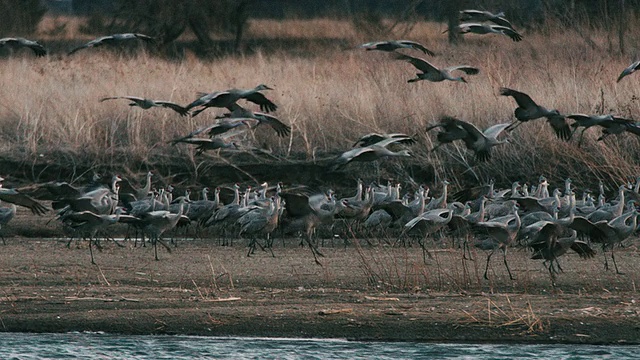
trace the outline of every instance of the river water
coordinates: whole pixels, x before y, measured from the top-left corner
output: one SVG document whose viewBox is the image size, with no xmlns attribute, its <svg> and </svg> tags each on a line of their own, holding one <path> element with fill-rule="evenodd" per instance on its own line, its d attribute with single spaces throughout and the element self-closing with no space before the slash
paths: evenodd
<svg viewBox="0 0 640 360">
<path fill-rule="evenodd" d="M 639 358 L 640 346 L 548 345 L 480 344 L 452 344 L 393 342 L 355 342 L 337 339 L 238 338 L 230 337 L 166 336 L 131 336 L 94 333 L 38 334 L 15 333 L 0 333 L 0 359 L 183 359 L 402 359 L 549 359 L 626 359 Z"/>
</svg>

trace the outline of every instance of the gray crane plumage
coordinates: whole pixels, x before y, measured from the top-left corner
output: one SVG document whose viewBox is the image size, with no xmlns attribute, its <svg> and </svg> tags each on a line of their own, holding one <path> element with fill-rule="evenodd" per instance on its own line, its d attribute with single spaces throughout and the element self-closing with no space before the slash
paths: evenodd
<svg viewBox="0 0 640 360">
<path fill-rule="evenodd" d="M 173 110 L 182 116 L 188 115 L 188 110 L 178 104 L 172 102 L 160 100 L 154 100 L 146 98 L 131 96 L 115 96 L 113 97 L 107 97 L 100 99 L 100 102 L 117 99 L 125 99 L 131 101 L 128 106 L 136 106 L 146 110 L 155 107 L 161 107 L 168 108 Z"/>
<path fill-rule="evenodd" d="M 403 54 L 398 53 L 394 54 L 395 59 L 408 62 L 421 71 L 421 73 L 417 73 L 415 78 L 408 80 L 409 83 L 423 80 L 427 80 L 433 82 L 440 82 L 446 80 L 462 82 L 466 83 L 467 82 L 465 78 L 461 76 L 453 76 L 453 71 L 460 71 L 468 75 L 475 75 L 479 73 L 479 69 L 477 68 L 466 65 L 461 65 L 442 68 L 438 68 L 427 61 L 423 59 Z"/>
<path fill-rule="evenodd" d="M 517 121 L 512 124 L 507 130 L 511 130 L 518 126 L 520 123 L 545 117 L 550 125 L 554 130 L 558 138 L 568 141 L 571 137 L 572 133 L 570 127 L 565 118 L 558 110 L 549 110 L 535 103 L 528 94 L 504 87 L 499 89 L 500 95 L 513 97 L 518 106 L 515 110 L 515 114 Z"/>
<path fill-rule="evenodd" d="M 19 37 L 12 37 L 10 38 L 4 38 L 0 39 L 0 48 L 4 47 L 15 48 L 21 48 L 25 47 L 31 49 L 37 57 L 42 57 L 47 55 L 47 49 L 42 45 L 36 41 L 23 38 Z"/>
<path fill-rule="evenodd" d="M 423 45 L 417 42 L 408 40 L 392 40 L 388 41 L 380 41 L 370 42 L 360 45 L 360 47 L 368 51 L 373 50 L 377 50 L 389 52 L 404 48 L 414 49 L 421 51 L 426 54 L 431 56 L 435 56 L 434 52 L 428 49 Z"/>
<path fill-rule="evenodd" d="M 115 45 L 127 41 L 139 39 L 146 43 L 152 43 L 156 40 L 153 37 L 146 35 L 138 33 L 124 33 L 120 34 L 116 34 L 99 37 L 73 49 L 67 55 L 71 55 L 80 50 L 84 49 L 97 47 L 105 45 Z"/>
</svg>

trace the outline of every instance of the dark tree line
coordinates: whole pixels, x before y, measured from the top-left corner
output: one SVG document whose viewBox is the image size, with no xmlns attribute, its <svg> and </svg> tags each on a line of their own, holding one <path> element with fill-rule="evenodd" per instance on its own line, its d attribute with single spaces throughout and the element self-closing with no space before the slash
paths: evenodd
<svg viewBox="0 0 640 360">
<path fill-rule="evenodd" d="M 495 12 L 504 11 L 515 25 L 535 30 L 542 22 L 552 19 L 562 22 L 570 27 L 599 27 L 618 32 L 620 50 L 624 52 L 624 37 L 628 20 L 640 16 L 640 0 L 324 0 L 147 0 L 73 0 L 73 11 L 85 14 L 97 13 L 93 21 L 87 26 L 88 30 L 98 33 L 109 32 L 141 32 L 158 38 L 160 44 L 169 45 L 186 32 L 192 33 L 197 40 L 197 47 L 203 51 L 213 48 L 216 43 L 212 38 L 217 34 L 232 35 L 235 50 L 240 46 L 248 18 L 327 17 L 351 20 L 358 29 L 373 36 L 382 36 L 407 32 L 415 22 L 427 19 L 447 22 L 451 28 L 457 25 L 457 12 L 462 9 L 473 8 Z M 42 0 L 0 0 L 0 35 L 25 35 L 33 32 L 46 11 Z M 458 39 L 455 31 L 449 31 L 450 41 L 455 43 Z"/>
<path fill-rule="evenodd" d="M 7 36 L 26 35 L 34 32 L 47 10 L 40 0 L 0 0 L 0 37 Z"/>
</svg>

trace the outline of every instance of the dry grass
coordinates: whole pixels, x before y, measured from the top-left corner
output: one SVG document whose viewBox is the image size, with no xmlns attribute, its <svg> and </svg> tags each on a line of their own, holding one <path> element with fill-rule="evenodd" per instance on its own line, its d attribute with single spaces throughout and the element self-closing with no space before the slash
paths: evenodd
<svg viewBox="0 0 640 360">
<path fill-rule="evenodd" d="M 346 49 L 331 42 L 302 51 L 294 48 L 267 51 L 269 42 L 245 55 L 223 57 L 215 60 L 201 60 L 189 55 L 180 61 L 164 60 L 142 52 L 134 56 L 96 49 L 82 52 L 72 57 L 54 55 L 44 59 L 35 59 L 27 53 L 2 60 L 0 99 L 0 156 L 30 160 L 39 155 L 66 153 L 75 158 L 85 153 L 95 162 L 141 161 L 177 154 L 193 161 L 193 150 L 182 147 L 173 148 L 166 144 L 167 140 L 211 122 L 216 111 L 209 111 L 191 120 L 162 109 L 145 111 L 128 107 L 125 101 L 97 102 L 103 96 L 134 95 L 185 103 L 193 101 L 196 92 L 269 84 L 278 89 L 267 94 L 280 106 L 276 115 L 293 127 L 291 138 L 275 139 L 270 132 L 257 135 L 256 145 L 267 142 L 279 156 L 303 155 L 310 159 L 323 159 L 325 153 L 345 149 L 360 135 L 374 131 L 404 132 L 417 135 L 421 143 L 413 149 L 418 164 L 433 164 L 438 178 L 456 179 L 460 183 L 478 182 L 494 176 L 504 183 L 515 178 L 533 180 L 542 172 L 555 181 L 570 175 L 579 188 L 601 178 L 610 183 L 620 183 L 639 173 L 637 163 L 640 153 L 637 139 L 627 135 L 595 143 L 599 131 L 592 129 L 586 133 L 583 148 L 578 148 L 576 139 L 564 144 L 556 138 L 543 120 L 524 124 L 511 134 L 512 143 L 497 149 L 493 161 L 479 165 L 461 146 L 449 145 L 434 153 L 427 152 L 432 146 L 432 136 L 424 133 L 425 124 L 434 122 L 443 114 L 460 117 L 484 127 L 494 123 L 513 121 L 513 99 L 498 96 L 498 87 L 505 86 L 527 92 L 539 103 L 566 113 L 612 112 L 632 117 L 640 111 L 637 97 L 640 87 L 633 76 L 616 85 L 615 78 L 630 60 L 608 52 L 612 36 L 601 31 L 589 35 L 597 48 L 592 47 L 572 30 L 548 28 L 549 35 L 525 33 L 525 40 L 517 44 L 502 36 L 469 36 L 461 46 L 451 47 L 441 32 L 445 25 L 432 23 L 416 24 L 405 37 L 421 41 L 440 55 L 430 60 L 437 65 L 469 64 L 481 68 L 481 75 L 469 77 L 469 83 L 405 83 L 416 71 L 408 64 L 392 60 L 384 53 L 362 51 L 355 46 L 366 39 L 348 23 L 326 20 L 280 22 L 252 20 L 248 37 L 284 40 L 288 39 L 337 38 L 353 47 Z M 633 31 L 628 38 L 633 39 L 640 31 Z"/>
</svg>

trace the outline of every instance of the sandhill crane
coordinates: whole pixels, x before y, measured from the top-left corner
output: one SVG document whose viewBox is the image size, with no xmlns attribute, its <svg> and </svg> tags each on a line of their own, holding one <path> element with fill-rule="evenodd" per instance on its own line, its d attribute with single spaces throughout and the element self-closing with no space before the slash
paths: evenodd
<svg viewBox="0 0 640 360">
<path fill-rule="evenodd" d="M 44 215 L 49 209 L 35 200 L 29 196 L 20 193 L 14 189 L 0 188 L 0 201 L 4 201 L 10 203 L 26 207 L 31 210 L 33 214 L 40 215 Z"/>
<path fill-rule="evenodd" d="M 485 24 L 475 23 L 465 23 L 459 25 L 458 28 L 459 33 L 464 34 L 471 33 L 483 35 L 492 33 L 505 35 L 512 39 L 513 41 L 518 42 L 522 40 L 522 35 L 512 28 L 506 26 Z"/>
<path fill-rule="evenodd" d="M 0 201 L 3 201 L 17 205 L 29 208 L 33 214 L 38 215 L 44 215 L 49 209 L 35 200 L 29 196 L 21 193 L 15 189 L 6 188 L 2 187 L 2 183 L 5 178 L 0 177 Z"/>
<path fill-rule="evenodd" d="M 531 196 L 536 198 L 537 199 L 548 198 L 549 196 L 548 187 L 549 183 L 544 175 L 539 175 L 538 185 L 535 189 L 535 192 L 532 188 L 532 194 Z"/>
<path fill-rule="evenodd" d="M 544 259 L 545 268 L 548 261 L 548 268 L 552 283 L 552 286 L 556 286 L 555 281 L 557 272 L 562 270 L 558 261 L 558 258 L 566 253 L 570 249 L 576 252 L 583 259 L 593 258 L 596 253 L 587 243 L 577 240 L 577 232 L 574 230 L 570 230 L 570 237 L 559 237 L 555 234 L 548 234 L 548 227 L 544 227 L 540 230 L 540 234 L 531 242 L 527 244 L 534 252 L 530 259 Z M 557 269 L 554 268 L 554 260 L 557 266 Z"/>
<path fill-rule="evenodd" d="M 353 147 L 359 146 L 360 147 L 364 147 L 372 145 L 387 139 L 399 139 L 395 142 L 402 144 L 407 145 L 412 145 L 416 143 L 415 139 L 408 135 L 400 133 L 386 133 L 382 134 L 378 133 L 371 133 L 361 137 L 354 143 Z"/>
<path fill-rule="evenodd" d="M 16 189 L 19 192 L 39 200 L 48 200 L 53 201 L 68 198 L 75 198 L 79 197 L 85 193 L 92 191 L 103 186 L 100 182 L 101 177 L 97 174 L 94 174 L 92 180 L 87 184 L 80 186 L 75 186 L 65 182 L 52 181 L 47 183 L 30 185 Z"/>
<path fill-rule="evenodd" d="M 459 140 L 463 140 L 467 148 L 473 151 L 478 161 L 488 161 L 491 157 L 490 151 L 492 147 L 509 142 L 507 140 L 498 140 L 497 137 L 510 125 L 509 123 L 497 124 L 491 126 L 483 131 L 481 131 L 474 125 L 468 122 L 451 117 L 445 116 L 440 120 L 441 124 L 447 124 L 445 125 L 437 125 L 445 127 L 455 126 L 463 130 L 466 135 Z M 455 130 L 456 134 L 462 135 L 461 131 Z"/>
<path fill-rule="evenodd" d="M 618 117 L 614 117 L 612 121 L 608 121 L 598 124 L 603 127 L 602 134 L 596 141 L 601 141 L 611 135 L 615 135 L 620 134 L 624 132 L 628 132 L 640 137 L 640 124 L 630 119 L 626 119 Z"/>
<path fill-rule="evenodd" d="M 173 110 L 182 116 L 188 115 L 188 110 L 185 108 L 177 104 L 172 102 L 159 100 L 155 100 L 144 98 L 132 96 L 116 96 L 114 97 L 106 97 L 101 99 L 100 102 L 117 99 L 125 99 L 130 100 L 129 106 L 137 106 L 143 109 L 149 109 L 153 107 L 161 107 L 168 108 Z"/>
<path fill-rule="evenodd" d="M 256 238 L 256 234 L 266 234 L 267 238 L 267 246 L 270 250 L 273 257 L 274 255 L 271 245 L 268 240 L 271 233 L 277 228 L 280 211 L 280 198 L 277 194 L 269 203 L 269 207 L 261 210 L 248 213 L 237 219 L 237 222 L 240 227 L 239 235 L 246 234 L 251 235 L 252 238 L 249 244 L 249 250 L 246 256 L 250 256 L 255 250 L 256 245 L 259 245 Z"/>
<path fill-rule="evenodd" d="M 452 194 L 452 198 L 456 201 L 464 202 L 471 201 L 475 201 L 485 197 L 488 199 L 492 199 L 495 195 L 495 179 L 491 178 L 487 184 L 462 189 Z M 437 123 L 434 127 L 440 126 Z"/>
<path fill-rule="evenodd" d="M 520 190 L 523 188 L 518 181 L 516 181 L 512 183 L 511 188 L 507 189 L 500 190 L 493 193 L 493 197 L 497 200 L 502 201 L 509 199 L 514 198 L 521 196 Z"/>
<path fill-rule="evenodd" d="M 619 82 L 625 77 L 633 73 L 637 70 L 640 69 L 640 60 L 636 61 L 635 61 L 622 71 L 618 78 L 617 77 L 617 82 Z"/>
<path fill-rule="evenodd" d="M 352 197 L 344 198 L 340 200 L 344 200 L 354 202 L 358 202 L 363 200 L 363 180 L 359 178 L 357 179 L 356 190 L 356 194 Z"/>
<path fill-rule="evenodd" d="M 451 220 L 453 215 L 453 211 L 445 208 L 446 209 L 436 209 L 427 211 L 412 219 L 404 225 L 403 233 L 405 234 L 418 231 L 425 237 L 434 234 L 446 226 Z M 431 256 L 425 246 L 423 237 L 420 237 L 418 241 L 423 251 L 423 260 L 426 264 L 426 256 L 432 257 Z"/>
<path fill-rule="evenodd" d="M 4 38 L 0 39 L 0 48 L 4 47 L 15 48 L 19 48 L 26 47 L 32 50 L 37 57 L 44 57 L 47 53 L 47 49 L 36 41 L 30 40 L 23 38 L 17 37 L 19 38 Z"/>
<path fill-rule="evenodd" d="M 522 230 L 528 227 L 533 224 L 540 222 L 552 222 L 554 219 L 554 214 L 558 213 L 556 208 L 552 213 L 543 210 L 535 211 L 530 212 L 525 215 L 521 217 L 521 233 L 522 235 Z"/>
<path fill-rule="evenodd" d="M 249 130 L 252 126 L 252 122 L 245 118 L 225 118 L 223 119 L 218 119 L 215 123 L 208 126 L 199 129 L 190 134 L 189 137 L 196 135 L 200 133 L 207 133 L 211 137 L 212 137 L 224 134 L 232 130 L 236 130 L 233 134 L 239 134 L 245 131 L 237 131 L 239 127 L 244 126 Z"/>
<path fill-rule="evenodd" d="M 366 229 L 371 229 L 378 228 L 383 230 L 390 226 L 394 220 L 394 216 L 387 211 L 388 210 L 383 209 L 379 209 L 372 212 L 363 223 L 363 227 Z"/>
<path fill-rule="evenodd" d="M 3 226 L 7 225 L 13 218 L 15 216 L 16 212 L 17 209 L 15 204 L 12 204 L 8 207 L 0 207 L 0 230 L 1 230 Z M 6 245 L 6 241 L 4 237 L 0 231 L 0 236 L 2 239 L 4 245 Z"/>
<path fill-rule="evenodd" d="M 150 194 L 152 195 L 139 200 L 131 201 L 127 197 L 123 198 L 123 202 L 128 215 L 138 218 L 144 214 L 149 212 L 163 210 L 169 210 L 170 202 L 167 195 L 168 194 L 164 189 L 160 189 L 157 194 Z M 138 231 L 142 232 L 143 239 L 142 243 L 144 247 L 145 245 L 143 228 L 143 224 L 139 221 L 131 221 L 127 224 L 134 227 L 136 231 L 136 242 L 137 240 Z M 126 237 L 124 238 L 129 239 L 128 232 Z M 134 241 L 134 247 L 136 244 Z"/>
<path fill-rule="evenodd" d="M 463 248 L 463 259 L 467 259 L 466 254 L 469 253 L 469 259 L 471 259 L 471 253 L 468 244 L 471 226 L 484 221 L 485 215 L 485 205 L 487 200 L 487 196 L 481 196 L 480 201 L 479 210 L 476 212 L 459 214 L 459 215 L 454 214 L 448 225 L 448 228 L 450 233 L 454 239 L 464 237 L 462 246 Z M 470 206 L 468 202 L 466 206 Z"/>
<path fill-rule="evenodd" d="M 157 252 L 157 243 L 159 243 L 165 247 L 171 253 L 170 247 L 162 240 L 162 235 L 167 231 L 175 228 L 178 223 L 181 219 L 188 222 L 190 220 L 185 216 L 183 215 L 186 199 L 181 199 L 179 203 L 179 208 L 177 213 L 172 213 L 166 210 L 147 212 L 149 213 L 142 214 L 138 221 L 142 222 L 142 227 L 144 231 L 150 238 L 154 248 L 154 254 L 155 260 L 159 260 Z"/>
<path fill-rule="evenodd" d="M 364 197 L 365 198 L 360 200 L 350 199 L 341 199 L 344 205 L 335 216 L 343 219 L 347 223 L 350 219 L 352 223 L 347 225 L 350 231 L 353 231 L 353 227 L 366 220 L 371 212 L 374 200 L 374 190 L 372 187 L 368 187 Z"/>
<path fill-rule="evenodd" d="M 416 198 L 413 202 L 405 204 L 402 200 L 396 199 L 398 200 L 387 201 L 378 205 L 380 209 L 373 212 L 367 219 L 364 224 L 365 228 L 388 226 L 392 224 L 400 224 L 402 226 L 412 219 L 422 214 L 425 210 L 425 195 L 427 191 L 422 186 L 416 193 Z"/>
<path fill-rule="evenodd" d="M 153 173 L 150 171 L 148 171 L 145 178 L 146 180 L 142 188 L 138 188 L 134 187 L 128 180 L 124 179 L 123 178 L 120 182 L 119 198 L 124 200 L 124 199 L 128 194 L 134 198 L 133 200 L 139 200 L 147 198 L 151 190 L 151 184 L 152 186 L 151 178 L 153 177 Z"/>
<path fill-rule="evenodd" d="M 603 250 L 610 249 L 611 251 L 611 257 L 617 274 L 622 274 L 618 269 L 614 254 L 614 246 L 625 240 L 635 232 L 637 228 L 637 218 L 639 214 L 635 206 L 634 205 L 632 210 L 617 217 L 610 221 L 600 221 L 592 225 L 599 230 L 602 235 L 600 236 L 594 236 L 592 232 L 592 240 L 602 244 Z M 608 269 L 608 265 L 605 254 L 605 269 Z"/>
<path fill-rule="evenodd" d="M 454 118 L 446 117 L 441 117 L 438 123 L 429 126 L 425 129 L 428 132 L 438 127 L 442 129 L 436 136 L 438 144 L 431 149 L 431 152 L 433 152 L 441 146 L 445 144 L 451 143 L 457 140 L 462 140 L 468 136 L 468 134 L 466 130 L 458 125 Z"/>
<path fill-rule="evenodd" d="M 199 106 L 202 108 L 193 112 L 191 116 L 195 116 L 207 108 L 212 107 L 227 108 L 233 112 L 232 106 L 241 98 L 259 105 L 261 110 L 267 112 L 271 112 L 277 110 L 277 105 L 267 98 L 259 91 L 268 90 L 274 90 L 270 87 L 264 84 L 260 84 L 253 89 L 231 89 L 223 91 L 219 91 L 210 93 L 199 93 L 199 98 L 186 106 L 187 111 Z"/>
<path fill-rule="evenodd" d="M 603 135 L 597 140 L 601 140 L 612 134 L 618 134 L 627 131 L 640 135 L 640 131 L 635 131 L 634 126 L 637 128 L 634 120 L 612 115 L 611 114 L 599 115 L 571 114 L 566 117 L 576 121 L 570 125 L 574 128 L 573 132 L 577 131 L 578 127 L 583 127 L 578 145 L 580 146 L 582 142 L 584 132 L 590 127 L 597 125 L 601 126 L 603 129 Z"/>
<path fill-rule="evenodd" d="M 467 10 L 463 10 L 459 12 L 461 21 L 465 21 L 484 22 L 489 21 L 501 26 L 506 27 L 513 29 L 512 25 L 505 17 L 505 12 L 494 14 L 488 11 L 474 10 L 471 9 Z"/>
<path fill-rule="evenodd" d="M 571 130 L 564 116 L 560 114 L 558 110 L 549 110 L 537 104 L 527 95 L 527 94 L 504 87 L 499 89 L 500 95 L 513 97 L 518 106 L 515 110 L 516 121 L 506 130 L 512 130 L 523 122 L 537 119 L 542 117 L 546 117 L 548 122 L 556 133 L 557 137 L 565 140 L 569 140 L 572 134 Z"/>
<path fill-rule="evenodd" d="M 384 201 L 376 200 L 374 191 L 374 207 L 375 211 L 367 218 L 363 225 L 365 228 L 380 227 L 385 227 L 391 225 L 399 224 L 403 226 L 410 220 L 423 213 L 425 209 L 425 197 L 429 190 L 422 186 L 416 191 L 415 200 L 410 203 L 395 197 L 397 197 L 395 187 L 393 192 L 392 197 Z"/>
<path fill-rule="evenodd" d="M 200 155 L 206 151 L 210 150 L 225 149 L 237 149 L 240 147 L 234 142 L 228 143 L 223 139 L 219 137 L 215 137 L 213 138 L 188 138 L 177 141 L 178 142 L 189 144 L 197 146 L 195 155 Z"/>
<path fill-rule="evenodd" d="M 521 220 L 518 214 L 517 204 L 513 204 L 512 211 L 514 217 L 514 221 L 506 222 L 507 223 L 496 221 L 479 222 L 473 227 L 478 235 L 484 235 L 485 237 L 478 240 L 475 245 L 483 250 L 490 250 L 487 260 L 484 274 L 484 278 L 488 280 L 488 269 L 490 259 L 496 249 L 501 249 L 503 253 L 503 261 L 511 279 L 514 279 L 509 268 L 506 257 L 507 248 L 512 245 L 515 240 L 521 225 Z"/>
<path fill-rule="evenodd" d="M 243 121 L 252 122 L 257 121 L 257 124 L 253 128 L 262 125 L 268 125 L 281 137 L 289 136 L 291 131 L 291 127 L 285 124 L 274 116 L 259 112 L 254 112 L 238 105 L 234 103 L 229 108 L 231 112 L 215 118 L 219 119 L 227 119 L 237 121 Z"/>
<path fill-rule="evenodd" d="M 432 198 L 430 202 L 425 206 L 425 210 L 431 210 L 438 209 L 447 208 L 448 184 L 449 186 L 450 182 L 446 180 L 443 180 L 442 185 L 442 192 L 439 198 Z"/>
<path fill-rule="evenodd" d="M 219 194 L 221 190 L 218 186 L 214 191 L 214 199 L 212 200 L 208 199 L 209 188 L 205 187 L 202 191 L 202 200 L 193 201 L 189 204 L 189 208 L 186 215 L 191 221 L 196 222 L 201 226 L 211 217 L 220 206 Z"/>
<path fill-rule="evenodd" d="M 189 143 L 189 140 L 200 134 L 207 133 L 211 138 L 216 137 L 224 140 L 244 133 L 251 128 L 251 123 L 246 119 L 226 119 L 222 120 L 217 120 L 217 122 L 211 125 L 199 128 L 184 136 L 168 141 L 172 146 L 182 142 Z"/>
<path fill-rule="evenodd" d="M 552 213 L 554 209 L 558 211 L 561 205 L 560 196 L 560 189 L 555 189 L 552 196 L 548 197 L 538 198 L 531 196 L 525 197 L 525 196 L 513 198 L 524 210 L 529 212 L 540 211 L 544 211 L 550 213 Z"/>
<path fill-rule="evenodd" d="M 156 40 L 153 37 L 138 33 L 124 33 L 120 34 L 116 34 L 99 37 L 73 49 L 67 55 L 71 55 L 78 51 L 83 49 L 97 47 L 105 45 L 113 45 L 121 43 L 125 41 L 134 40 L 139 39 L 146 43 L 152 43 Z"/>
<path fill-rule="evenodd" d="M 404 40 L 392 40 L 390 41 L 382 41 L 370 42 L 360 45 L 360 47 L 368 51 L 371 50 L 377 50 L 389 52 L 393 51 L 398 49 L 405 48 L 413 49 L 421 51 L 426 54 L 431 56 L 435 56 L 435 53 L 419 43 L 414 41 Z"/>
<path fill-rule="evenodd" d="M 64 214 L 59 218 L 62 222 L 76 231 L 83 234 L 89 238 L 89 246 L 91 259 L 91 263 L 95 264 L 92 248 L 92 243 L 96 242 L 95 238 L 98 231 L 103 229 L 110 225 L 117 223 L 120 219 L 123 209 L 119 208 L 115 210 L 115 214 L 105 215 L 107 214 L 97 214 L 90 211 L 70 212 Z"/>
<path fill-rule="evenodd" d="M 592 212 L 586 215 L 586 218 L 593 223 L 601 221 L 609 221 L 623 214 L 624 210 L 625 202 L 625 195 L 626 187 L 622 184 L 618 189 L 617 204 L 614 205 L 610 204 L 605 204 L 597 208 Z M 634 199 L 629 202 L 629 206 L 633 206 Z"/>
<path fill-rule="evenodd" d="M 391 151 L 385 147 L 400 140 L 392 138 L 391 139 L 387 139 L 372 145 L 349 150 L 343 153 L 333 160 L 329 167 L 330 171 L 336 171 L 354 161 L 363 162 L 374 161 L 386 157 L 411 157 L 412 155 L 410 151 L 406 149 L 401 150 L 397 152 Z"/>
<path fill-rule="evenodd" d="M 114 175 L 112 178 L 111 188 L 100 188 L 83 194 L 77 198 L 63 199 L 52 202 L 52 207 L 55 209 L 60 209 L 59 214 L 70 211 L 78 212 L 85 211 L 90 211 L 97 214 L 112 214 L 115 210 L 118 200 L 119 185 L 116 184 L 122 180 L 119 175 Z"/>
<path fill-rule="evenodd" d="M 223 230 L 225 235 L 235 223 L 237 218 L 234 214 L 239 212 L 242 205 L 240 203 L 240 194 L 239 190 L 240 186 L 238 184 L 234 184 L 233 188 L 233 192 L 234 196 L 232 201 L 225 205 L 218 207 L 220 208 L 207 219 L 203 221 L 203 226 L 207 227 L 216 225 L 216 226 L 222 226 Z M 223 226 L 221 225 L 229 224 L 232 226 Z"/>
<path fill-rule="evenodd" d="M 329 190 L 327 193 L 310 195 L 299 192 L 283 192 L 280 195 L 286 204 L 283 219 L 283 233 L 288 234 L 295 233 L 301 231 L 305 234 L 303 239 L 309 246 L 317 264 L 322 265 L 318 259 L 318 256 L 325 257 L 318 250 L 313 243 L 312 238 L 316 228 L 322 224 L 331 223 L 338 209 L 333 191 Z"/>
<path fill-rule="evenodd" d="M 423 59 L 402 54 L 396 53 L 394 59 L 406 61 L 413 65 L 416 68 L 421 71 L 421 73 L 417 73 L 415 78 L 408 80 L 409 83 L 423 80 L 427 80 L 433 82 L 440 82 L 446 80 L 462 82 L 466 83 L 467 82 L 465 78 L 461 76 L 453 76 L 451 72 L 460 71 L 468 75 L 475 75 L 479 73 L 479 69 L 477 68 L 466 65 L 453 66 L 439 69 L 427 61 Z"/>
</svg>

